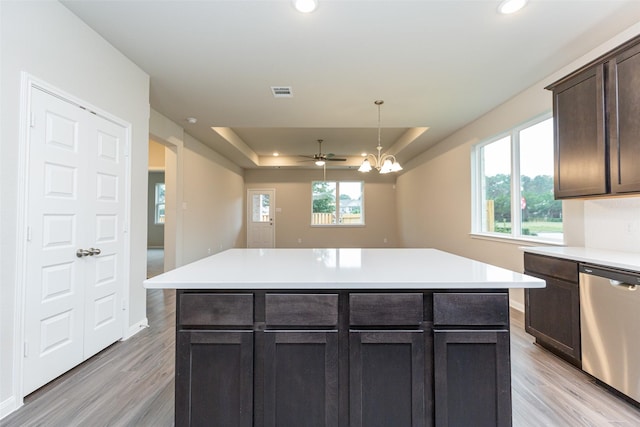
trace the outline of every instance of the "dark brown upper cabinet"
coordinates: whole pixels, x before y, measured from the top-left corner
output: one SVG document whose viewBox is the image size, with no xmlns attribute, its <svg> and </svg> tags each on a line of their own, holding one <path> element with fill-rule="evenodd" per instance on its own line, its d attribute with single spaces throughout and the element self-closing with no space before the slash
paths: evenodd
<svg viewBox="0 0 640 427">
<path fill-rule="evenodd" d="M 640 192 L 640 171 L 636 166 L 640 161 L 640 54 L 640 38 L 635 38 L 599 58 L 591 63 L 547 87 L 553 92 L 554 128 L 554 163 L 555 169 L 554 190 L 556 199 L 602 196 Z"/>
<path fill-rule="evenodd" d="M 608 97 L 607 108 L 609 112 L 609 121 L 610 191 L 617 194 L 640 192 L 640 128 L 640 44 L 632 47 L 616 56 L 607 63 L 608 79 Z"/>
</svg>

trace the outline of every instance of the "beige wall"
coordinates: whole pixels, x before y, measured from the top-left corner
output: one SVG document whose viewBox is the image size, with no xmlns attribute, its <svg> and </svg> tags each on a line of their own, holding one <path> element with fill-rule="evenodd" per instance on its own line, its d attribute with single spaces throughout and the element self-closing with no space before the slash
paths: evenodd
<svg viewBox="0 0 640 427">
<path fill-rule="evenodd" d="M 276 238 L 276 247 L 286 248 L 299 247 L 398 247 L 396 214 L 395 175 L 382 176 L 376 173 L 362 174 L 354 170 L 327 170 L 327 180 L 336 181 L 353 181 L 364 180 L 365 226 L 351 227 L 310 227 L 311 213 L 311 181 L 323 179 L 322 170 L 320 168 L 311 170 L 246 170 L 245 175 L 245 189 L 257 189 L 274 188 L 276 192 L 276 212 L 275 216 Z M 298 243 L 299 238 L 302 242 Z"/>
<path fill-rule="evenodd" d="M 397 179 L 397 204 L 400 245 L 411 247 L 433 247 L 516 271 L 523 271 L 523 258 L 520 247 L 528 243 L 520 241 L 491 240 L 471 236 L 471 146 L 552 109 L 552 95 L 543 87 L 594 59 L 640 32 L 640 24 L 637 24 L 557 72 L 514 97 L 479 119 L 463 128 L 405 166 L 406 172 Z M 585 216 L 584 202 L 580 200 L 563 201 L 565 244 L 573 246 L 585 245 L 585 221 L 589 224 L 589 218 Z M 608 210 L 608 221 L 612 223 L 621 222 L 630 215 L 625 209 L 637 212 L 637 203 L 618 204 L 615 209 Z M 514 289 L 511 293 L 511 302 L 514 307 L 523 309 L 523 291 Z M 622 223 L 619 227 L 636 227 L 635 223 Z M 611 201 L 603 201 L 604 205 L 612 205 Z"/>
<path fill-rule="evenodd" d="M 19 387 L 20 345 L 13 346 L 22 339 L 15 334 L 22 307 L 19 293 L 20 269 L 17 251 L 24 236 L 19 228 L 21 185 L 24 181 L 20 148 L 21 72 L 25 72 L 70 95 L 131 124 L 131 160 L 129 246 L 129 275 L 125 278 L 128 300 L 126 323 L 131 334 L 146 323 L 146 293 L 142 285 L 146 272 L 146 211 L 149 105 L 149 76 L 58 2 L 16 2 L 0 1 L 0 41 L 2 39 L 0 141 L 0 159 L 2 174 L 0 185 L 2 204 L 0 281 L 0 416 L 14 410 L 21 402 Z"/>
<path fill-rule="evenodd" d="M 189 135 L 185 133 L 184 146 L 183 199 L 182 203 L 183 213 L 182 239 L 183 243 L 183 265 L 229 248 L 245 246 L 243 219 L 244 188 L 242 170 L 236 167 L 212 150 Z"/>
<path fill-rule="evenodd" d="M 244 191 L 243 170 L 226 159 L 185 132 L 183 128 L 156 111 L 151 109 L 150 126 L 150 137 L 165 146 L 165 177 L 167 206 L 165 228 L 165 270 L 169 270 L 229 248 L 245 246 L 245 235 L 243 221 L 243 209 Z"/>
<path fill-rule="evenodd" d="M 161 144 L 157 142 L 150 138 L 149 143 L 149 162 L 148 166 L 149 170 L 154 171 L 160 171 L 165 169 L 165 145 Z"/>
</svg>

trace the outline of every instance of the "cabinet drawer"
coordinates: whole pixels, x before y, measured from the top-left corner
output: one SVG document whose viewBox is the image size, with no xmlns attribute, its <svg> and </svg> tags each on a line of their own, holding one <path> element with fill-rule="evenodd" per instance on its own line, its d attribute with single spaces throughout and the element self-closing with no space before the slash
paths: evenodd
<svg viewBox="0 0 640 427">
<path fill-rule="evenodd" d="M 366 293 L 358 294 L 354 293 L 350 295 L 350 324 L 356 326 L 412 326 L 421 324 L 423 320 L 423 296 L 421 293 L 381 294 Z"/>
<path fill-rule="evenodd" d="M 507 292 L 503 294 L 485 293 L 435 293 L 433 298 L 434 318 L 434 326 L 441 326 L 445 325 L 454 326 L 504 326 L 508 325 L 509 319 L 509 300 Z"/>
<path fill-rule="evenodd" d="M 186 293 L 179 296 L 179 316 L 178 323 L 183 326 L 253 326 L 253 294 L 219 294 L 197 293 Z"/>
<path fill-rule="evenodd" d="M 265 319 L 267 327 L 272 326 L 335 326 L 338 322 L 338 294 L 267 294 L 265 297 Z"/>
<path fill-rule="evenodd" d="M 525 252 L 524 257 L 524 263 L 525 273 L 530 274 L 540 274 L 576 283 L 578 282 L 578 266 L 577 262 L 569 260 L 528 253 Z"/>
</svg>

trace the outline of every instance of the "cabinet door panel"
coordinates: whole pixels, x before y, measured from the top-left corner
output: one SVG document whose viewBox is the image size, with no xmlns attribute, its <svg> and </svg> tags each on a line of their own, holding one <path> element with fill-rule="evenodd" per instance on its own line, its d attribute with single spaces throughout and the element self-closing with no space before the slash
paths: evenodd
<svg viewBox="0 0 640 427">
<path fill-rule="evenodd" d="M 619 193 L 636 192 L 640 191 L 640 128 L 640 45 L 638 45 L 609 62 L 608 74 L 609 90 L 608 108 L 610 112 L 609 133 L 611 182 L 611 193 Z"/>
<path fill-rule="evenodd" d="M 264 332 L 264 425 L 276 427 L 329 427 L 338 425 L 338 331 L 272 332 Z"/>
<path fill-rule="evenodd" d="M 525 330 L 536 337 L 536 341 L 563 357 L 580 368 L 581 350 L 579 309 L 579 287 L 578 283 L 572 283 L 548 277 L 539 276 L 546 280 L 546 288 L 536 289 L 526 289 L 525 294 Z"/>
<path fill-rule="evenodd" d="M 606 161 L 604 77 L 603 65 L 598 65 L 578 75 L 554 89 L 555 165 L 554 188 L 556 198 L 563 198 L 605 194 L 608 190 Z"/>
<path fill-rule="evenodd" d="M 253 333 L 249 331 L 236 332 L 208 331 L 181 331 L 177 333 L 176 354 L 176 409 L 175 418 L 176 426 L 207 426 L 216 425 L 250 427 L 253 423 Z"/>
<path fill-rule="evenodd" d="M 431 414 L 426 414 L 425 401 L 431 402 L 430 393 L 427 397 L 425 369 L 429 369 L 425 363 L 425 334 L 421 331 L 363 331 L 357 332 L 351 331 L 350 336 L 350 425 L 354 427 L 366 426 L 371 427 L 397 426 L 414 427 L 431 425 Z"/>
<path fill-rule="evenodd" d="M 435 387 L 436 426 L 457 426 L 494 427 L 511 425 L 511 398 L 509 346 L 509 332 L 505 330 L 491 331 L 469 330 L 435 330 L 434 335 L 434 343 L 435 357 L 434 361 Z"/>
</svg>

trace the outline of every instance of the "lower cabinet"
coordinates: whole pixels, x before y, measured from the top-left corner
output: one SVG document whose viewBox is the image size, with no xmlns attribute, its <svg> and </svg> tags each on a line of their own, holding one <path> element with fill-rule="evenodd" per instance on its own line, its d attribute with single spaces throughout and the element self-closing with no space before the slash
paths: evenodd
<svg viewBox="0 0 640 427">
<path fill-rule="evenodd" d="M 176 377 L 175 418 L 177 426 L 209 426 L 213 425 L 226 426 L 251 427 L 253 423 L 253 363 L 254 337 L 251 331 L 228 332 L 195 330 L 178 332 L 176 344 Z"/>
<path fill-rule="evenodd" d="M 455 426 L 494 427 L 511 425 L 511 393 L 509 349 L 509 332 L 505 330 L 435 330 L 434 335 L 434 354 L 436 426 Z"/>
<path fill-rule="evenodd" d="M 176 347 L 176 426 L 361 427 L 404 427 L 509 425 L 511 418 L 508 313 L 507 292 L 485 293 L 390 292 L 386 293 L 340 291 L 323 293 L 282 293 L 259 291 L 240 293 L 178 291 Z"/>
<path fill-rule="evenodd" d="M 276 332 L 266 331 L 264 335 L 264 426 L 271 427 L 281 426 L 316 427 L 329 427 L 338 426 L 339 393 L 338 384 L 338 331 L 280 331 Z"/>
<path fill-rule="evenodd" d="M 525 273 L 546 280 L 546 288 L 525 290 L 525 331 L 535 337 L 537 343 L 576 366 L 581 367 L 580 305 L 580 297 L 578 279 L 578 263 L 574 261 L 550 257 L 529 253 L 525 253 L 524 259 Z"/>
<path fill-rule="evenodd" d="M 422 427 L 426 425 L 427 414 L 425 410 L 426 401 L 425 366 L 425 334 L 421 331 L 351 331 L 350 336 L 350 381 L 349 385 L 350 395 L 350 427 L 378 427 L 397 426 Z"/>
<path fill-rule="evenodd" d="M 511 385 L 509 315 L 508 293 L 452 293 L 434 293 L 433 299 L 434 321 L 434 378 L 435 426 L 461 426 L 488 427 L 511 426 Z"/>
</svg>

